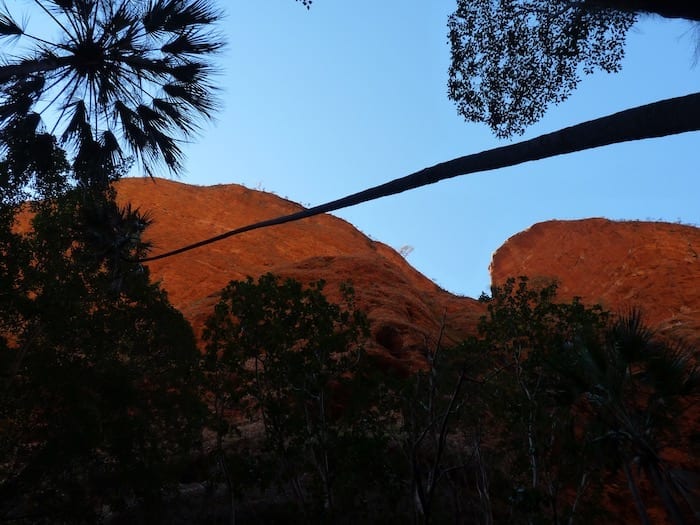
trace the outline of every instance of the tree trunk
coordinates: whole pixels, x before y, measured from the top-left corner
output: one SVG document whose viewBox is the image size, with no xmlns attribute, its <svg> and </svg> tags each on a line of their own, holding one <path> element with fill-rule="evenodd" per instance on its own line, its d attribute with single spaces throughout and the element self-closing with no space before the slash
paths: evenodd
<svg viewBox="0 0 700 525">
<path fill-rule="evenodd" d="M 479 512 L 481 519 L 478 521 L 484 525 L 493 525 L 493 510 L 490 498 L 490 484 L 488 474 L 481 451 L 481 435 L 480 430 L 474 438 L 473 443 L 474 456 L 476 465 L 476 485 L 479 498 Z"/>
<path fill-rule="evenodd" d="M 224 476 L 224 480 L 228 491 L 229 499 L 229 525 L 236 525 L 236 506 L 234 486 L 230 471 L 227 462 L 223 445 L 223 435 L 222 428 L 224 420 L 224 405 L 222 400 L 217 398 L 215 402 L 216 415 L 218 422 L 216 446 L 216 453 L 220 469 Z"/>
<path fill-rule="evenodd" d="M 283 224 L 367 202 L 459 176 L 513 166 L 527 162 L 623 142 L 659 137 L 700 130 L 700 92 L 682 97 L 668 99 L 622 111 L 618 113 L 582 123 L 528 140 L 447 161 L 386 183 L 342 198 L 288 215 L 251 224 L 187 246 L 158 255 L 142 259 L 137 262 L 147 262 L 173 256 L 241 233 L 271 226 Z"/>
</svg>

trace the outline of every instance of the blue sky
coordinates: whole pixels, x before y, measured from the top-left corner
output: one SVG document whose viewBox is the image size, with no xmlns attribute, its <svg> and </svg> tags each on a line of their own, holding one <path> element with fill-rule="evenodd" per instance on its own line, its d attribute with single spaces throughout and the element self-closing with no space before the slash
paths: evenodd
<svg viewBox="0 0 700 525">
<path fill-rule="evenodd" d="M 320 204 L 416 171 L 445 160 L 509 143 L 495 139 L 487 126 L 463 121 L 445 94 L 449 59 L 446 22 L 456 0 L 316 0 L 310 12 L 292 0 L 218 1 L 227 13 L 221 27 L 228 48 L 216 59 L 223 72 L 218 80 L 224 105 L 214 124 L 205 127 L 202 136 L 185 148 L 187 168 L 179 180 L 192 184 L 240 183 L 269 191 L 308 206 Z M 592 217 L 678 221 L 700 225 L 700 181 L 697 164 L 700 134 L 692 133 L 675 137 L 615 146 L 495 171 L 465 176 L 336 212 L 368 235 L 395 248 L 413 247 L 407 261 L 446 290 L 475 297 L 489 288 L 488 266 L 493 252 L 510 236 L 542 220 Z M 695 66 L 698 34 L 687 22 L 653 18 L 645 19 L 630 32 L 623 72 L 615 75 L 598 74 L 585 78 L 573 96 L 526 133 L 526 138 L 651 101 L 698 91 L 699 66 Z M 236 243 L 235 237 L 222 242 Z"/>
<path fill-rule="evenodd" d="M 357 0 L 353 1 L 317 0 L 309 12 L 291 0 L 270 0 L 263 2 L 227 1 L 227 16 L 222 25 L 229 45 L 219 60 L 224 73 L 220 79 L 225 106 L 214 125 L 188 151 L 187 171 L 180 180 L 193 184 L 236 183 L 262 188 L 306 205 L 316 205 L 410 173 L 445 160 L 507 143 L 494 138 L 486 125 L 465 123 L 445 95 L 449 56 L 445 24 L 455 0 Z M 436 283 L 454 293 L 476 296 L 489 287 L 488 266 L 493 252 L 510 236 L 542 220 L 593 217 L 663 220 L 700 224 L 700 180 L 697 166 L 698 132 L 675 137 L 622 145 L 459 178 L 336 212 L 368 235 L 395 248 L 413 247 L 407 261 Z M 699 69 L 695 65 L 696 34 L 688 23 L 653 17 L 642 21 L 630 32 L 623 72 L 615 75 L 598 74 L 585 78 L 574 95 L 527 132 L 524 138 L 662 98 L 697 92 Z"/>
</svg>

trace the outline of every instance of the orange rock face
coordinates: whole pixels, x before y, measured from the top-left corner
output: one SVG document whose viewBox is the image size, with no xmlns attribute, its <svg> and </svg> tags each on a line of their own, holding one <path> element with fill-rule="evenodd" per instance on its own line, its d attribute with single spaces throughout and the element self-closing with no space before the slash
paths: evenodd
<svg viewBox="0 0 700 525">
<path fill-rule="evenodd" d="M 411 267 L 398 253 L 386 245 L 371 240 L 347 222 L 328 214 L 288 224 L 245 233 L 180 255 L 148 263 L 153 279 L 160 282 L 174 305 L 183 312 L 199 334 L 217 299 L 217 293 L 231 280 L 257 277 L 268 272 L 306 282 L 326 280 L 326 294 L 334 300 L 341 282 L 350 280 L 355 288 L 357 304 L 369 316 L 375 351 L 389 365 L 413 367 L 422 361 L 422 355 L 436 344 L 444 317 L 447 330 L 444 340 L 447 344 L 457 342 L 473 330 L 483 309 L 476 300 L 449 294 Z M 146 231 L 146 240 L 153 243 L 153 255 L 201 240 L 247 224 L 300 210 L 299 205 L 270 194 L 232 185 L 204 187 L 187 185 L 168 180 L 127 178 L 120 181 L 117 188 L 119 199 L 151 213 L 155 223 Z"/>
<path fill-rule="evenodd" d="M 258 276 L 269 272 L 307 282 L 324 279 L 327 283 L 326 291 L 333 300 L 340 282 L 350 280 L 356 289 L 358 306 L 368 313 L 376 346 L 393 358 L 411 364 L 435 343 L 444 317 L 447 343 L 452 343 L 475 331 L 476 322 L 484 310 L 475 299 L 453 296 L 416 271 L 393 248 L 371 240 L 347 222 L 329 215 L 322 215 L 300 221 L 246 233 L 180 255 L 148 263 L 154 279 L 161 282 L 174 305 L 192 322 L 198 334 L 217 299 L 217 293 L 231 280 Z M 611 311 L 624 311 L 634 307 L 641 308 L 650 326 L 682 336 L 692 343 L 700 343 L 700 229 L 684 225 L 650 222 L 615 222 L 603 219 L 542 222 L 510 238 L 494 254 L 490 270 L 494 284 L 502 283 L 507 277 L 525 275 L 532 279 L 557 280 L 563 301 L 579 295 L 587 304 L 599 303 Z M 194 186 L 163 179 L 126 178 L 118 182 L 118 198 L 151 213 L 155 223 L 147 232 L 147 240 L 152 241 L 154 255 L 252 223 L 301 210 L 299 205 L 276 196 L 237 185 Z"/>
<path fill-rule="evenodd" d="M 493 283 L 500 283 L 510 276 L 526 275 L 532 279 L 555 279 L 559 284 L 559 295 L 566 300 L 578 296 L 589 305 L 598 303 L 612 312 L 624 312 L 634 307 L 640 308 L 648 324 L 661 331 L 681 336 L 692 343 L 700 343 L 700 229 L 691 226 L 654 222 L 615 222 L 603 219 L 587 219 L 570 221 L 550 221 L 537 224 L 507 240 L 493 255 L 490 271 Z"/>
</svg>

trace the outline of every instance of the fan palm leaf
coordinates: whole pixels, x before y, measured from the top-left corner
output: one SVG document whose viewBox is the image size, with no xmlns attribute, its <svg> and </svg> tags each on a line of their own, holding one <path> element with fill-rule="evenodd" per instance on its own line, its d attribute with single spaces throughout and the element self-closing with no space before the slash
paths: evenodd
<svg viewBox="0 0 700 525">
<path fill-rule="evenodd" d="M 209 57 L 223 46 L 213 26 L 222 17 L 209 0 L 32 0 L 37 9 L 27 21 L 42 17 L 56 28 L 58 37 L 52 39 L 36 34 L 17 22 L 6 6 L 0 12 L 0 39 L 15 39 L 12 46 L 5 45 L 0 52 L 0 127 L 8 129 L 27 118 L 39 114 L 41 120 L 36 131 L 56 134 L 74 158 L 83 157 L 98 144 L 110 148 L 104 158 L 131 156 L 139 160 L 144 172 L 152 177 L 162 165 L 175 174 L 182 169 L 181 143 L 200 130 L 201 124 L 211 117 L 218 104 L 211 80 L 213 72 Z M 8 148 L 14 143 L 3 133 L 2 146 Z"/>
<path fill-rule="evenodd" d="M 671 523 L 684 523 L 673 491 L 681 493 L 671 477 L 666 474 L 667 465 L 660 452 L 677 430 L 677 418 L 694 398 L 700 394 L 700 379 L 691 348 L 680 342 L 667 341 L 647 327 L 639 310 L 634 309 L 619 317 L 610 328 L 607 345 L 600 349 L 587 349 L 580 362 L 582 371 L 589 384 L 587 396 L 602 432 L 600 440 L 607 440 L 624 469 L 635 498 L 639 497 L 628 469 L 633 461 L 642 467 L 657 493 L 661 497 Z M 636 504 L 643 522 L 648 520 L 640 499 Z"/>
</svg>

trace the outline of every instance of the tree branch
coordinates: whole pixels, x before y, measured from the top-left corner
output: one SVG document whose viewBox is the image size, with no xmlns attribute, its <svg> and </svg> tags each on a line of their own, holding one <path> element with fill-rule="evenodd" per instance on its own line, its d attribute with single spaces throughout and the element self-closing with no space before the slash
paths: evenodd
<svg viewBox="0 0 700 525">
<path fill-rule="evenodd" d="M 690 95 L 660 101 L 626 110 L 604 117 L 582 123 L 528 140 L 447 161 L 414 173 L 339 199 L 291 214 L 251 224 L 162 254 L 133 261 L 139 263 L 154 261 L 183 253 L 245 232 L 291 222 L 349 207 L 463 175 L 492 170 L 565 154 L 631 141 L 654 138 L 700 130 L 700 92 Z"/>
</svg>

